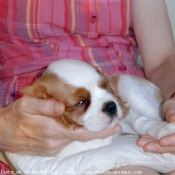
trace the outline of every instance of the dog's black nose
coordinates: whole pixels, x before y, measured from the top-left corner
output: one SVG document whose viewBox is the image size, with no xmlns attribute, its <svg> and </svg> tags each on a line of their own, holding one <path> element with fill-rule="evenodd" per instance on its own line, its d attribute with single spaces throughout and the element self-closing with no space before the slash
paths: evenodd
<svg viewBox="0 0 175 175">
<path fill-rule="evenodd" d="M 105 104 L 103 107 L 102 111 L 106 113 L 108 116 L 112 116 L 112 117 L 116 114 L 117 110 L 117 107 L 115 102 L 111 101 L 106 103 Z"/>
</svg>

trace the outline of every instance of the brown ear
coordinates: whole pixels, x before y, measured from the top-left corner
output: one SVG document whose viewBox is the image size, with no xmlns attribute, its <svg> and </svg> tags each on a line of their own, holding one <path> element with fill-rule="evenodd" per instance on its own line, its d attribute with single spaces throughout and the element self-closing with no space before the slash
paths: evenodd
<svg viewBox="0 0 175 175">
<path fill-rule="evenodd" d="M 36 82 L 31 85 L 26 87 L 20 91 L 22 95 L 25 95 L 38 98 L 43 99 L 48 99 L 53 97 L 48 93 L 48 89 L 47 86 L 53 84 L 53 82 L 57 82 L 56 75 L 53 74 L 48 72 L 45 72 Z"/>
<path fill-rule="evenodd" d="M 118 102 L 120 106 L 122 109 L 123 114 L 123 118 L 127 116 L 130 110 L 128 106 L 127 107 L 127 102 L 125 98 L 122 96 L 121 96 L 119 91 L 118 90 L 118 84 L 120 79 L 120 75 L 115 75 L 113 76 L 107 76 L 105 77 L 107 82 L 107 88 L 110 93 L 112 93 Z"/>
<path fill-rule="evenodd" d="M 22 95 L 25 95 L 38 98 L 43 99 L 47 99 L 51 98 L 47 91 L 46 87 L 45 87 L 40 83 L 38 82 L 40 81 L 38 81 L 33 84 L 33 85 L 25 87 L 25 88 L 21 90 Z"/>
</svg>

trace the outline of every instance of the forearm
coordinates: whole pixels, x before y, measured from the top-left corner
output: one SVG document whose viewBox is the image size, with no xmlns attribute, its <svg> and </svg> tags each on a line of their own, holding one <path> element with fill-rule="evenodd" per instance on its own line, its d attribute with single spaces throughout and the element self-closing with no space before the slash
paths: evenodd
<svg viewBox="0 0 175 175">
<path fill-rule="evenodd" d="M 175 49 L 173 37 L 168 15 L 166 7 L 165 0 L 133 0 L 134 10 L 133 17 L 133 21 L 134 29 L 143 62 L 145 73 L 148 79 L 157 85 L 162 91 L 165 99 L 169 99 L 171 95 L 175 90 Z M 161 139 L 157 141 L 149 136 L 142 136 L 136 143 L 146 151 L 157 153 L 175 153 L 175 134 L 172 134 Z M 165 118 L 167 122 L 175 122 L 175 116 L 174 99 L 164 101 L 162 108 L 162 113 Z"/>
<path fill-rule="evenodd" d="M 155 69 L 151 76 L 148 77 L 150 80 L 151 81 L 157 85 L 162 91 L 165 99 L 169 99 L 171 96 L 175 91 L 175 56 L 169 56 L 171 57 L 167 57 L 165 61 Z"/>
<path fill-rule="evenodd" d="M 165 0 L 146 0 L 142 1 L 138 0 L 133 1 L 134 8 L 133 19 L 134 29 L 136 37 L 143 61 L 144 68 L 147 78 L 160 87 L 166 100 L 168 99 L 175 90 L 175 50 L 174 42 L 171 28 L 166 7 Z M 174 56 L 174 57 L 169 56 Z"/>
</svg>

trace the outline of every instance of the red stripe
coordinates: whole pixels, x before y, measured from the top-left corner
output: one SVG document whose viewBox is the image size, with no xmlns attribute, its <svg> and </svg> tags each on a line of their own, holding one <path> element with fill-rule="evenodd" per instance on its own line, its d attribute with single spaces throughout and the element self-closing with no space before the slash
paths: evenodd
<svg viewBox="0 0 175 175">
<path fill-rule="evenodd" d="M 70 40 L 76 45 L 77 45 L 74 38 L 76 36 L 72 36 L 71 32 L 70 32 L 72 21 L 71 9 L 70 0 L 65 0 L 65 15 L 64 13 L 65 17 L 65 20 L 64 31 L 68 33 Z"/>
<path fill-rule="evenodd" d="M 64 29 L 67 33 L 66 29 L 70 28 L 69 29 L 71 28 L 70 22 L 72 18 L 70 12 L 71 12 L 70 5 L 70 0 L 65 0 L 65 12 L 64 17 L 65 15 L 65 22 Z"/>
<path fill-rule="evenodd" d="M 127 0 L 121 0 L 121 8 L 122 22 L 122 27 L 121 34 L 125 34 L 125 33 L 127 29 Z"/>
<path fill-rule="evenodd" d="M 39 30 L 39 24 L 38 26 L 39 22 L 39 18 L 38 20 L 39 16 L 39 8 L 40 10 L 39 6 L 40 0 L 34 0 L 34 2 L 30 4 L 34 5 L 30 7 L 33 8 L 35 10 L 33 15 L 33 13 L 31 13 L 31 15 L 33 18 L 34 30 L 31 30 L 36 32 L 34 34 L 33 37 L 39 39 L 37 40 L 42 40 L 42 36 L 41 38 Z"/>
</svg>

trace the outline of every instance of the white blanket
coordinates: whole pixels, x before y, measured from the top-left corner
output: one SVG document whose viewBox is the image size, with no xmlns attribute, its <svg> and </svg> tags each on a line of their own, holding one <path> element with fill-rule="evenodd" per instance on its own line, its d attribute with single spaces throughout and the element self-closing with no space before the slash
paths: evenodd
<svg viewBox="0 0 175 175">
<path fill-rule="evenodd" d="M 43 174 L 52 175 L 69 175 L 76 174 L 80 175 L 87 174 L 98 174 L 105 171 L 109 170 L 113 168 L 117 168 L 128 165 L 139 165 L 151 168 L 157 172 L 166 173 L 170 172 L 175 170 L 175 155 L 166 153 L 167 154 L 159 154 L 145 153 L 142 149 L 137 147 L 136 142 L 139 136 L 131 135 L 129 136 L 125 135 L 116 138 L 114 142 L 107 146 L 96 149 L 91 150 L 77 154 L 61 160 L 56 157 L 47 157 L 37 156 L 21 155 L 9 153 L 6 153 L 8 157 L 11 161 L 18 171 L 17 170 L 17 174 L 21 172 L 21 174 L 29 175 L 45 175 Z"/>
</svg>

